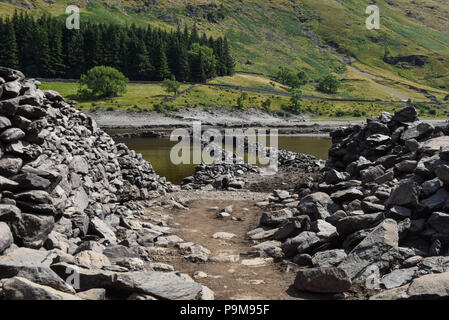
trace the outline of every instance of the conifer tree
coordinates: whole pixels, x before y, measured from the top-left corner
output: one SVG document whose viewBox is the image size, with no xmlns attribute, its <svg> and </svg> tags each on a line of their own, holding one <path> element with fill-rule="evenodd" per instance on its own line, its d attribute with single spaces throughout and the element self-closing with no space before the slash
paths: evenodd
<svg viewBox="0 0 449 320">
<path fill-rule="evenodd" d="M 84 43 L 84 38 L 80 30 L 71 30 L 72 36 L 68 43 L 67 48 L 66 63 L 68 72 L 67 77 L 72 78 L 79 79 L 81 75 L 85 72 L 84 65 L 85 65 L 84 58 L 84 53 L 83 49 Z"/>
<path fill-rule="evenodd" d="M 2 26 L 0 34 L 1 39 L 2 47 L 0 51 L 0 65 L 3 66 L 17 69 L 19 66 L 18 53 L 18 49 L 17 47 L 15 31 L 12 22 L 8 19 L 6 19 L 5 24 Z"/>
<path fill-rule="evenodd" d="M 65 70 L 66 66 L 64 65 L 62 49 L 62 31 L 54 21 L 50 23 L 49 41 L 50 59 L 50 66 L 51 64 L 50 75 L 52 77 L 57 77 L 65 75 Z"/>
<path fill-rule="evenodd" d="M 163 80 L 169 78 L 170 78 L 171 73 L 170 72 L 164 46 L 163 45 L 162 41 L 158 41 L 155 48 L 155 53 L 153 57 L 154 58 L 155 70 L 155 78 L 158 80 Z"/>
<path fill-rule="evenodd" d="M 230 49 L 227 38 L 225 36 L 223 44 L 223 55 L 224 63 L 226 67 L 226 75 L 231 75 L 234 73 L 235 63 L 235 62 L 232 56 L 231 55 Z"/>
</svg>

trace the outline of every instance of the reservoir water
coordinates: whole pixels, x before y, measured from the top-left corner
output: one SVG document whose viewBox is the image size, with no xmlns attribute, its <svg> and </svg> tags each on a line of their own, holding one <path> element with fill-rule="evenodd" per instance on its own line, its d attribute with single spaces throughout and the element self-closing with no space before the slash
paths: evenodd
<svg viewBox="0 0 449 320">
<path fill-rule="evenodd" d="M 125 144 L 131 149 L 135 150 L 137 153 L 141 153 L 144 159 L 150 162 L 155 170 L 160 176 L 164 176 L 173 183 L 178 184 L 187 176 L 191 176 L 194 172 L 195 164 L 183 164 L 175 165 L 170 160 L 170 152 L 172 147 L 179 142 L 172 141 L 168 138 L 115 138 L 115 142 L 121 142 Z M 278 136 L 278 148 L 300 153 L 310 154 L 314 156 L 318 159 L 327 159 L 328 151 L 331 146 L 331 140 L 327 138 L 296 136 Z"/>
</svg>

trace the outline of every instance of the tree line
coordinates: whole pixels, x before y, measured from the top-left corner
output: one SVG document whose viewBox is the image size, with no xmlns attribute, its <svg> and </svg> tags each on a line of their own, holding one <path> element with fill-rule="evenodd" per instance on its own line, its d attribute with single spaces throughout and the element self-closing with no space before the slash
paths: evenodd
<svg viewBox="0 0 449 320">
<path fill-rule="evenodd" d="M 24 12 L 16 13 L 12 17 L 0 18 L 0 65 L 20 69 L 29 77 L 72 78 L 78 79 L 94 66 L 102 65 L 116 68 L 132 80 L 161 80 L 175 78 L 180 81 L 203 82 L 213 77 L 231 75 L 234 71 L 234 64 L 227 38 L 223 37 L 213 38 L 199 33 L 195 25 L 190 31 L 186 25 L 182 31 L 178 26 L 177 31 L 166 31 L 159 28 L 130 26 L 126 25 L 83 22 L 79 30 L 67 30 L 64 18 L 45 15 L 35 18 Z"/>
</svg>

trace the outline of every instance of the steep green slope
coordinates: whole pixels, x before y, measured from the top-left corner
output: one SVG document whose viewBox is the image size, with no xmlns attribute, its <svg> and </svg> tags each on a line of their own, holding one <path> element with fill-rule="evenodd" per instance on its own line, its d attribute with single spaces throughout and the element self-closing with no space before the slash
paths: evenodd
<svg viewBox="0 0 449 320">
<path fill-rule="evenodd" d="M 76 3 L 82 8 L 82 18 L 96 21 L 144 24 L 148 23 L 165 28 L 174 28 L 185 23 L 189 25 L 197 24 L 198 28 L 210 35 L 228 35 L 237 63 L 237 70 L 256 72 L 272 75 L 280 64 L 285 63 L 297 68 L 307 69 L 314 79 L 328 72 L 344 73 L 345 67 L 337 53 L 348 56 L 361 62 L 358 67 L 383 76 L 387 75 L 391 81 L 403 82 L 407 79 L 414 83 L 419 83 L 449 90 L 449 2 L 445 0 L 422 0 L 418 1 L 400 0 L 376 0 L 381 12 L 381 30 L 367 30 L 365 26 L 365 9 L 372 1 L 364 0 L 197 0 L 127 0 L 72 1 L 68 0 L 0 0 L 0 14 L 11 13 L 14 8 L 26 8 L 36 13 L 49 12 L 54 15 L 63 15 L 66 5 Z"/>
</svg>

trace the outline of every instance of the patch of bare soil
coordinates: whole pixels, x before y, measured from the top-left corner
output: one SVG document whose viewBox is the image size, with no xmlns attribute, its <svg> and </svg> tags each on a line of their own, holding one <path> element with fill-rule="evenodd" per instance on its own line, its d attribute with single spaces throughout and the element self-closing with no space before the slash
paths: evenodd
<svg viewBox="0 0 449 320">
<path fill-rule="evenodd" d="M 171 213 L 173 220 L 171 224 L 173 232 L 184 240 L 202 245 L 211 251 L 210 258 L 221 256 L 224 260 L 233 258 L 239 261 L 225 261 L 219 262 L 209 261 L 205 263 L 194 263 L 187 261 L 183 256 L 172 254 L 170 262 L 176 269 L 193 277 L 197 281 L 214 291 L 216 299 L 259 299 L 263 300 L 274 299 L 294 299 L 299 297 L 291 287 L 295 277 L 295 272 L 289 267 L 283 264 L 274 262 L 269 258 L 259 266 L 251 266 L 247 264 L 260 262 L 268 257 L 258 257 L 246 254 L 252 250 L 251 246 L 255 244 L 246 237 L 247 231 L 257 227 L 262 210 L 255 206 L 256 200 L 229 200 L 197 199 L 190 202 L 190 210 L 179 210 Z M 232 217 L 238 220 L 224 219 L 218 219 L 216 214 L 229 205 L 233 206 Z M 232 239 L 215 239 L 211 236 L 218 232 L 226 232 L 236 234 Z M 198 277 L 198 272 L 203 272 L 207 277 Z M 209 209 L 217 206 L 219 210 Z"/>
<path fill-rule="evenodd" d="M 245 178 L 247 182 L 247 189 L 253 192 L 271 192 L 274 190 L 279 189 L 286 190 L 290 189 L 294 189 L 298 182 L 302 181 L 308 177 L 314 177 L 319 173 L 307 173 L 302 170 L 298 169 L 288 168 L 290 169 L 281 168 L 275 175 L 267 176 L 263 176 L 257 173 L 252 173 L 246 176 Z"/>
</svg>

